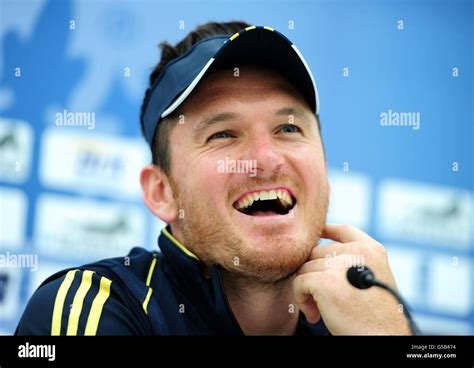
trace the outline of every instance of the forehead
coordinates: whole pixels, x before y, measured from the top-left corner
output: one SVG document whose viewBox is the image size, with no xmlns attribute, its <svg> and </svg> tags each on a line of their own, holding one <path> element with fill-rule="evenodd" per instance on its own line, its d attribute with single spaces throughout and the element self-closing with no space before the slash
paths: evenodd
<svg viewBox="0 0 474 368">
<path fill-rule="evenodd" d="M 204 78 L 182 106 L 183 113 L 195 112 L 215 108 L 223 104 L 239 102 L 247 104 L 263 101 L 278 103 L 278 101 L 296 104 L 303 105 L 309 108 L 305 100 L 297 89 L 281 75 L 272 70 L 254 66 L 242 66 L 244 67 L 224 69 L 216 71 Z"/>
</svg>

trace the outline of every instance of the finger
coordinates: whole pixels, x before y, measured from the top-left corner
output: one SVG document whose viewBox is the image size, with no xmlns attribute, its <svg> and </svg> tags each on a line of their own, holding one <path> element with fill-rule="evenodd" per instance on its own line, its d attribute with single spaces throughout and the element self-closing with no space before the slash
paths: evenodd
<svg viewBox="0 0 474 368">
<path fill-rule="evenodd" d="M 327 247 L 338 245 L 340 245 L 344 243 L 336 242 L 331 242 L 333 243 L 323 244 L 318 244 L 314 247 L 313 248 L 311 253 L 309 259 L 313 259 L 313 253 L 318 252 L 316 251 Z"/>
<path fill-rule="evenodd" d="M 345 243 L 336 242 L 326 245 L 319 245 L 313 248 L 312 253 L 311 251 L 310 259 L 314 259 L 332 257 L 348 252 L 349 247 L 356 244 L 355 242 Z"/>
<path fill-rule="evenodd" d="M 300 308 L 305 316 L 306 319 L 308 323 L 313 324 L 317 323 L 320 319 L 321 317 L 317 304 L 312 297 L 308 297 L 304 304 L 304 313 L 301 307 Z"/>
<path fill-rule="evenodd" d="M 293 282 L 293 290 L 296 304 L 304 315 L 309 323 L 316 323 L 320 318 L 320 314 L 319 310 L 317 306 L 317 302 L 314 296 L 317 292 L 314 285 L 318 285 L 318 281 L 320 273 L 316 272 L 312 272 L 297 276 Z"/>
<path fill-rule="evenodd" d="M 302 265 L 298 270 L 296 274 L 298 275 L 311 272 L 321 272 L 326 270 L 327 268 L 327 259 L 325 258 L 318 258 L 320 259 L 315 259 L 307 262 Z"/>
<path fill-rule="evenodd" d="M 335 241 L 344 243 L 362 241 L 372 239 L 371 237 L 361 230 L 351 225 L 330 224 L 326 224 L 321 235 L 322 238 L 330 239 Z"/>
</svg>

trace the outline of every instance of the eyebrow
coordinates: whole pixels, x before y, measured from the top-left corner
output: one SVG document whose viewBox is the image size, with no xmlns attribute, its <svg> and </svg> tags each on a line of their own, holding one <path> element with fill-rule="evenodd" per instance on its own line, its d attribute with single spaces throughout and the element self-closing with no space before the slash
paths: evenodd
<svg viewBox="0 0 474 368">
<path fill-rule="evenodd" d="M 194 129 L 195 134 L 198 135 L 202 132 L 210 127 L 219 123 L 220 123 L 228 121 L 235 120 L 239 117 L 239 114 L 230 112 L 222 112 L 224 113 L 220 113 L 213 115 L 209 116 L 198 122 Z"/>
<path fill-rule="evenodd" d="M 233 112 L 222 112 L 207 117 L 197 123 L 193 130 L 196 137 L 200 136 L 202 133 L 211 127 L 220 123 L 237 120 L 242 117 L 240 114 Z M 292 115 L 296 118 L 303 120 L 306 124 L 311 124 L 311 120 L 309 115 L 303 108 L 297 107 L 284 107 L 277 110 L 274 115 L 279 117 L 283 116 L 288 117 Z"/>
<path fill-rule="evenodd" d="M 276 111 L 275 115 L 278 116 L 288 116 L 286 117 L 292 116 L 296 118 L 298 118 L 309 124 L 311 123 L 311 120 L 309 114 L 303 109 L 299 107 L 285 107 Z"/>
</svg>

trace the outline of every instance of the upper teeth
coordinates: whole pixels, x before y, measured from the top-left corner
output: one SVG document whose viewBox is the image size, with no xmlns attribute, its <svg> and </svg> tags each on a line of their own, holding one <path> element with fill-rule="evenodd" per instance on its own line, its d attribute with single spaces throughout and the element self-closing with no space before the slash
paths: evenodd
<svg viewBox="0 0 474 368">
<path fill-rule="evenodd" d="M 293 203 L 292 197 L 288 191 L 284 189 L 277 189 L 279 190 L 260 191 L 249 193 L 240 199 L 236 204 L 237 209 L 244 209 L 252 205 L 254 201 L 261 200 L 259 201 L 266 200 L 274 200 L 279 198 L 285 207 L 292 207 Z"/>
</svg>

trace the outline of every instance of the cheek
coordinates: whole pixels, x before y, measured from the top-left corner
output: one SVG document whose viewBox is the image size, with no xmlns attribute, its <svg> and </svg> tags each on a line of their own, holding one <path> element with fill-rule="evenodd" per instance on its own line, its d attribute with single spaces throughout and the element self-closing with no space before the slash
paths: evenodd
<svg viewBox="0 0 474 368">
<path fill-rule="evenodd" d="M 223 195 L 226 184 L 226 178 L 228 174 L 219 172 L 217 168 L 217 160 L 208 159 L 201 161 L 197 161 L 193 163 L 192 174 L 193 189 L 197 192 L 193 193 L 200 198 L 204 198 L 210 201 L 209 205 L 213 207 L 218 203 L 217 199 Z"/>
<path fill-rule="evenodd" d="M 173 163 L 174 180 L 179 184 L 182 194 L 190 200 L 199 200 L 207 207 L 215 207 L 218 202 L 217 199 L 224 194 L 224 190 L 226 185 L 226 178 L 228 174 L 218 172 L 218 158 L 211 155 L 198 154 L 190 150 L 182 149 L 179 153 L 177 148 L 173 153 L 177 158 Z M 179 157 L 187 158 L 180 161 Z"/>
<path fill-rule="evenodd" d="M 327 182 L 327 176 L 325 159 L 321 150 L 316 147 L 308 147 L 305 149 L 299 150 L 293 154 L 295 165 L 295 169 L 299 174 L 304 184 L 306 191 L 317 190 Z"/>
</svg>

